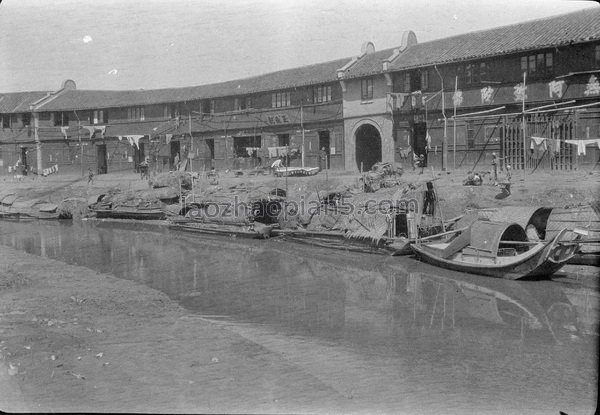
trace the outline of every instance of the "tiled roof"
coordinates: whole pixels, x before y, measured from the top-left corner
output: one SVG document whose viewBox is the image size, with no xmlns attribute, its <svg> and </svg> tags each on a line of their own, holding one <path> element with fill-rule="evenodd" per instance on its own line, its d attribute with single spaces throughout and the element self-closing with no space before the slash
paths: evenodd
<svg viewBox="0 0 600 415">
<path fill-rule="evenodd" d="M 347 78 L 353 78 L 367 76 L 375 74 L 382 73 L 383 69 L 382 70 L 383 61 L 389 58 L 394 52 L 394 48 L 391 48 L 367 54 L 362 57 L 346 71 L 344 77 Z"/>
<path fill-rule="evenodd" d="M 389 64 L 389 72 L 412 68 L 467 60 L 552 46 L 558 46 L 576 42 L 585 42 L 600 39 L 600 7 L 573 13 L 506 26 L 489 30 L 479 31 L 418 44 L 407 49 Z M 337 81 L 337 70 L 351 61 L 350 57 L 327 62 L 279 71 L 248 78 L 192 87 L 121 91 L 65 90 L 38 107 L 39 111 L 62 111 L 122 107 L 188 101 L 272 91 Z M 365 55 L 345 71 L 345 78 L 353 78 L 367 76 L 383 72 L 383 62 L 393 54 L 394 49 L 390 48 Z M 45 96 L 46 92 L 26 92 L 22 93 L 0 94 L 0 112 L 23 112 L 28 110 L 31 103 Z"/>
<path fill-rule="evenodd" d="M 117 107 L 186 101 L 248 94 L 266 91 L 278 90 L 336 81 L 337 77 L 336 71 L 347 63 L 351 58 L 345 58 L 323 63 L 285 70 L 248 78 L 213 84 L 190 87 L 147 90 L 114 91 L 70 90 L 64 92 L 39 108 L 40 111 L 79 110 Z"/>
<path fill-rule="evenodd" d="M 34 92 L 28 92 L 6 93 L 0 93 L 0 113 L 21 113 L 30 111 L 30 105 L 47 95 L 47 92 L 38 91 Z"/>
<path fill-rule="evenodd" d="M 389 65 L 391 71 L 480 58 L 553 46 L 557 46 L 590 41 L 600 39 L 600 8 L 594 8 L 568 14 L 520 23 L 488 30 L 474 32 L 419 44 L 408 49 Z"/>
</svg>

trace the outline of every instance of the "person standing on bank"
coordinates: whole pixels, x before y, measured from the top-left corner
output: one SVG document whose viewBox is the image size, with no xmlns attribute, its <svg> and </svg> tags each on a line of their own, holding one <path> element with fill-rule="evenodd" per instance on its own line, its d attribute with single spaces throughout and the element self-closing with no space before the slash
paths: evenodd
<svg viewBox="0 0 600 415">
<path fill-rule="evenodd" d="M 174 167 L 176 171 L 178 171 L 180 166 L 180 159 L 179 152 L 177 152 L 174 158 Z"/>
<path fill-rule="evenodd" d="M 498 179 L 498 169 L 499 161 L 503 159 L 501 158 L 499 158 L 497 154 L 494 152 L 492 152 L 492 165 L 494 181 L 496 183 Z"/>
<path fill-rule="evenodd" d="M 327 157 L 328 155 L 326 150 L 325 147 L 322 147 L 320 151 L 321 166 L 321 170 L 328 169 Z"/>
</svg>

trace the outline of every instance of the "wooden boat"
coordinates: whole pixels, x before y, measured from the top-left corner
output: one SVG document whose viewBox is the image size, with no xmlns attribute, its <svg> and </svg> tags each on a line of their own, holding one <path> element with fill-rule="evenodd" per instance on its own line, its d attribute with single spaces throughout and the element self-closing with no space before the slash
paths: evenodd
<svg viewBox="0 0 600 415">
<path fill-rule="evenodd" d="M 181 217 L 170 220 L 168 225 L 170 229 L 181 231 L 204 234 L 219 235 L 234 237 L 239 237 L 255 239 L 265 239 L 271 236 L 273 226 L 267 225 L 257 222 L 247 224 L 241 223 L 209 223 L 196 221 L 189 218 Z"/>
<path fill-rule="evenodd" d="M 579 247 L 580 235 L 563 229 L 551 241 L 528 241 L 527 235 L 524 229 L 516 223 L 496 222 L 484 220 L 477 220 L 468 227 L 417 240 L 415 244 L 411 245 L 416 257 L 423 261 L 444 268 L 470 273 L 508 279 L 532 278 L 547 277 L 557 271 L 571 259 Z"/>
<path fill-rule="evenodd" d="M 278 177 L 306 176 L 311 176 L 315 175 L 321 171 L 319 167 L 279 167 L 274 169 L 274 174 Z"/>
<path fill-rule="evenodd" d="M 49 220 L 62 219 L 58 211 L 58 205 L 53 203 L 38 199 L 19 199 L 17 195 L 13 197 L 11 196 L 5 197 L 0 205 L 0 218 L 7 219 L 14 219 L 25 220 L 40 219 Z"/>
<path fill-rule="evenodd" d="M 435 208 L 431 210 L 425 210 L 427 192 L 433 192 L 433 182 L 423 182 L 427 190 L 420 190 L 415 187 L 383 189 L 376 194 L 370 193 L 347 194 L 340 192 L 320 194 L 306 200 L 306 204 L 318 203 L 319 209 L 309 216 L 299 217 L 297 222 L 305 225 L 289 227 L 285 226 L 285 216 L 283 229 L 274 229 L 273 234 L 286 237 L 290 240 L 321 247 L 359 252 L 393 255 L 408 255 L 413 252 L 409 245 L 415 241 L 418 236 L 425 236 L 444 231 L 444 225 L 452 221 L 443 222 L 436 199 L 434 200 Z"/>
<path fill-rule="evenodd" d="M 569 260 L 569 264 L 600 266 L 600 206 L 596 204 L 568 208 L 546 207 L 532 207 L 510 206 L 497 208 L 481 209 L 477 213 L 480 218 L 503 222 L 508 221 L 518 223 L 526 230 L 529 240 L 537 241 L 542 240 L 551 240 L 563 229 L 579 229 L 585 232 L 580 242 L 580 247 L 573 257 Z"/>
<path fill-rule="evenodd" d="M 166 214 L 164 210 L 160 208 L 146 208 L 140 207 L 118 206 L 112 207 L 114 208 L 106 207 L 92 208 L 89 210 L 95 214 L 97 218 L 127 219 L 142 220 L 160 220 L 165 218 Z"/>
<path fill-rule="evenodd" d="M 313 231 L 301 229 L 273 229 L 272 235 L 286 237 L 295 242 L 303 243 L 314 246 L 356 252 L 393 255 L 409 255 L 412 251 L 409 245 L 409 239 L 404 237 L 372 239 L 368 238 L 357 238 L 349 237 L 345 232 L 337 231 Z"/>
</svg>

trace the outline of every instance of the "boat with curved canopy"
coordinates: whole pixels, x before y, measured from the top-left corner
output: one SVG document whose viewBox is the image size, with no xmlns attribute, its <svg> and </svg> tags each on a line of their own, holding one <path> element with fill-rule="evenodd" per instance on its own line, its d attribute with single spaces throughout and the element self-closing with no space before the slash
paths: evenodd
<svg viewBox="0 0 600 415">
<path fill-rule="evenodd" d="M 535 278 L 547 277 L 559 270 L 575 253 L 579 247 L 580 235 L 565 228 L 549 241 L 529 241 L 525 229 L 516 223 L 477 220 L 468 227 L 417 240 L 412 246 L 413 251 L 420 260 L 444 268 L 470 273 L 506 279 Z"/>
</svg>

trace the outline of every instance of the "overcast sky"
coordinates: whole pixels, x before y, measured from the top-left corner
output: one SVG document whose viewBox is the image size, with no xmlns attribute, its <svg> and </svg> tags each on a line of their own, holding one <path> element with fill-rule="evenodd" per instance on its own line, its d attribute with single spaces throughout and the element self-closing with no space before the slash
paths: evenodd
<svg viewBox="0 0 600 415">
<path fill-rule="evenodd" d="M 561 0 L 267 0 L 4 0 L 0 5 L 0 92 L 43 90 L 57 90 L 64 79 L 74 79 L 79 89 L 147 89 L 198 85 L 246 77 L 278 70 L 358 55 L 363 42 L 371 40 L 378 50 L 398 46 L 404 30 L 414 30 L 419 42 L 599 6 L 593 1 Z"/>
</svg>

